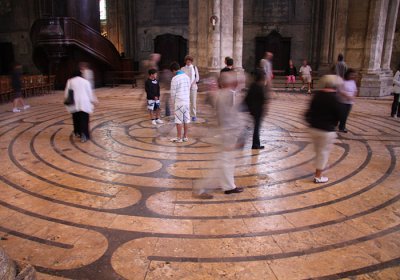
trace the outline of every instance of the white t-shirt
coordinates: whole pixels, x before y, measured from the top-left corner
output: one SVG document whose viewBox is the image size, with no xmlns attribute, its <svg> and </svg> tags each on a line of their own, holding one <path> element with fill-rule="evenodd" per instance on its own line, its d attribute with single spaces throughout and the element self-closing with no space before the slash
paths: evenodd
<svg viewBox="0 0 400 280">
<path fill-rule="evenodd" d="M 340 89 L 340 91 L 341 95 L 349 97 L 355 97 L 357 92 L 357 88 L 356 84 L 354 80 L 344 80 L 344 81 Z M 340 98 L 341 103 L 348 104 L 353 104 L 354 102 L 353 100 L 349 100 L 346 98 Z"/>
<path fill-rule="evenodd" d="M 65 92 L 65 99 L 68 95 L 68 90 L 71 89 L 74 91 L 74 104 L 70 106 L 67 106 L 67 110 L 72 113 L 81 111 L 91 114 L 93 111 L 93 102 L 97 102 L 97 98 L 93 92 L 89 81 L 81 77 L 77 76 L 68 80 L 66 85 Z"/>
<path fill-rule="evenodd" d="M 190 80 L 188 76 L 181 70 L 172 78 L 171 83 L 171 90 L 170 88 L 172 102 L 177 106 L 184 105 L 189 105 L 190 103 Z"/>
<path fill-rule="evenodd" d="M 304 66 L 301 66 L 299 72 L 303 75 L 311 75 L 312 70 L 310 66 L 308 65 Z"/>
</svg>

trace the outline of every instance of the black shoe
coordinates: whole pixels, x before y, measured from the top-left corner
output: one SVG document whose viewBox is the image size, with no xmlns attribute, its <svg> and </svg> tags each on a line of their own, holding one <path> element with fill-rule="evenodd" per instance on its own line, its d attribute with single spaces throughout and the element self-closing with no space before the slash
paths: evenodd
<svg viewBox="0 0 400 280">
<path fill-rule="evenodd" d="M 262 146 L 252 146 L 252 149 L 263 149 L 266 147 Z"/>
<path fill-rule="evenodd" d="M 346 133 L 348 132 L 347 129 L 340 129 L 339 132 Z"/>
<path fill-rule="evenodd" d="M 84 143 L 88 140 L 86 136 L 84 135 L 82 135 L 81 138 L 81 143 Z"/>
<path fill-rule="evenodd" d="M 225 194 L 228 194 L 239 193 L 243 192 L 244 189 L 242 188 L 236 187 L 235 189 L 224 191 Z"/>
</svg>

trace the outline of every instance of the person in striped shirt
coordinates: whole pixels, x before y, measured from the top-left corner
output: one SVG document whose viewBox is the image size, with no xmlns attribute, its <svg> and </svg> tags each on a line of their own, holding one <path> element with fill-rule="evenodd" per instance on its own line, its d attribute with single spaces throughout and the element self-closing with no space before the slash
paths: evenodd
<svg viewBox="0 0 400 280">
<path fill-rule="evenodd" d="M 170 65 L 170 69 L 174 76 L 171 81 L 171 86 L 170 90 L 171 94 L 171 100 L 174 105 L 175 114 L 174 117 L 175 117 L 174 121 L 176 125 L 177 131 L 177 137 L 170 140 L 176 143 L 188 142 L 188 125 L 190 122 L 190 88 L 191 84 L 190 79 L 180 68 L 180 63 L 174 62 Z M 182 127 L 183 129 L 183 137 L 182 134 Z"/>
</svg>

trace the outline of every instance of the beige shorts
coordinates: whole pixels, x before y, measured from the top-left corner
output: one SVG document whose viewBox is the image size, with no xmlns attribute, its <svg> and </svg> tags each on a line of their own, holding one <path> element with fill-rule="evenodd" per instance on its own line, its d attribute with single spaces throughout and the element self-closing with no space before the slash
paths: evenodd
<svg viewBox="0 0 400 280">
<path fill-rule="evenodd" d="M 303 78 L 304 83 L 311 83 L 311 79 L 312 81 L 311 76 L 312 75 L 302 75 L 302 80 Z"/>
</svg>

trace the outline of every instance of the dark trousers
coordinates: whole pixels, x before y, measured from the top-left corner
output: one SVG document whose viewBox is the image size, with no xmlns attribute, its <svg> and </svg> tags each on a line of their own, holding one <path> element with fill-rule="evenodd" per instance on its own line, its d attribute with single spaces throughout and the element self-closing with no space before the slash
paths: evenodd
<svg viewBox="0 0 400 280">
<path fill-rule="evenodd" d="M 351 110 L 352 106 L 352 104 L 346 104 L 342 103 L 341 105 L 342 109 L 342 115 L 339 121 L 339 130 L 343 130 L 346 129 L 346 125 L 347 119 Z"/>
<path fill-rule="evenodd" d="M 82 135 L 86 136 L 87 139 L 90 139 L 89 130 L 89 114 L 85 112 L 81 111 L 80 111 L 72 114 L 73 124 L 74 130 L 74 134 L 77 135 L 82 136 Z"/>
<path fill-rule="evenodd" d="M 400 117 L 400 109 L 399 102 L 400 94 L 398 93 L 394 93 L 393 96 L 394 94 L 393 104 L 392 102 L 391 116 L 395 116 Z"/>
<path fill-rule="evenodd" d="M 254 123 L 253 140 L 252 146 L 255 147 L 259 147 L 260 145 L 260 138 L 259 133 L 261 122 L 261 115 L 257 115 L 259 114 L 255 115 L 251 115 L 253 116 Z"/>
</svg>

